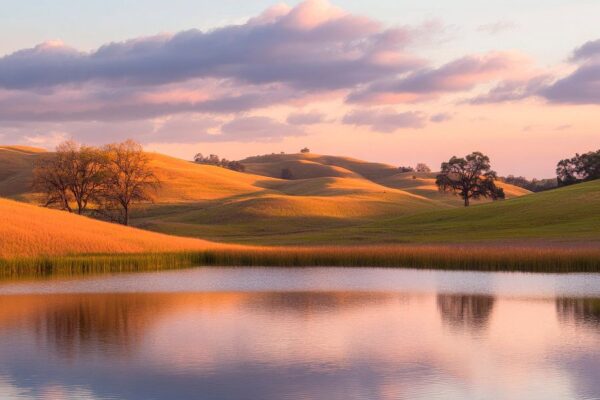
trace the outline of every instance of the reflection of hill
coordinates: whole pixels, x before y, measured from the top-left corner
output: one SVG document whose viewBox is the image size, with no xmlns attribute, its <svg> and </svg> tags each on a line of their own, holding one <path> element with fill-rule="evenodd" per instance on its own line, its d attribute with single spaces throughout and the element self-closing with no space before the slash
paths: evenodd
<svg viewBox="0 0 600 400">
<path fill-rule="evenodd" d="M 93 294 L 41 296 L 35 295 L 13 296 L 0 296 L 0 331 L 22 327 L 35 334 L 39 343 L 65 357 L 74 358 L 80 353 L 100 351 L 118 355 L 137 350 L 136 345 L 152 325 L 165 315 L 185 309 L 196 309 L 208 312 L 218 312 L 244 301 L 247 295 L 240 293 L 163 294 Z"/>
<path fill-rule="evenodd" d="M 586 298 L 582 299 L 568 298 L 560 298 L 556 300 L 556 308 L 559 320 L 562 322 L 569 322 L 577 324 L 583 324 L 596 326 L 600 326 L 600 299 L 594 299 Z"/>
<path fill-rule="evenodd" d="M 303 314 L 307 314 L 317 312 L 329 312 L 362 307 L 373 304 L 386 302 L 393 298 L 393 295 L 384 293 L 338 292 L 273 292 L 269 293 L 262 293 L 256 294 L 248 298 L 247 305 L 254 308 L 258 308 L 274 312 L 294 312 Z"/>
<path fill-rule="evenodd" d="M 438 309 L 441 315 L 442 321 L 453 327 L 462 328 L 468 328 L 474 330 L 480 330 L 486 327 L 493 309 L 495 300 L 493 296 L 481 295 L 475 295 L 471 296 L 463 295 L 445 295 L 439 294 L 437 298 Z"/>
<path fill-rule="evenodd" d="M 48 346 L 53 346 L 58 353 L 69 358 L 75 356 L 80 352 L 84 352 L 108 345 L 112 348 L 121 351 L 130 351 L 135 344 L 143 335 L 148 325 L 152 323 L 152 318 L 163 309 L 165 304 L 158 298 L 149 296 L 129 295 L 82 295 L 56 301 L 52 301 L 44 307 L 40 307 L 32 316 L 30 323 L 39 340 L 46 341 Z"/>
</svg>

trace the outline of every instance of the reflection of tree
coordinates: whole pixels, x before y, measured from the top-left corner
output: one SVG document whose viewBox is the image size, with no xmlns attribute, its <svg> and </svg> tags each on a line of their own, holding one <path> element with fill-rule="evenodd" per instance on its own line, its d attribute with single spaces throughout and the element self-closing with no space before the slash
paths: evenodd
<svg viewBox="0 0 600 400">
<path fill-rule="evenodd" d="M 363 307 L 370 304 L 388 302 L 393 296 L 385 293 L 339 292 L 269 292 L 256 294 L 248 299 L 248 305 L 253 308 L 265 309 L 274 312 L 294 312 L 306 314 L 314 312 L 328 312 L 359 307 Z"/>
<path fill-rule="evenodd" d="M 558 298 L 556 301 L 556 308 L 558 317 L 561 322 L 571 322 L 577 324 L 582 324 L 600 326 L 600 299 L 582 298 L 578 299 L 574 298 Z"/>
<path fill-rule="evenodd" d="M 38 338 L 54 348 L 63 356 L 72 357 L 81 352 L 102 350 L 115 351 L 119 354 L 130 351 L 135 344 L 139 340 L 145 329 L 158 310 L 162 308 L 158 299 L 147 295 L 81 295 L 50 301 L 46 306 L 39 309 L 31 322 Z"/>
<path fill-rule="evenodd" d="M 449 295 L 439 294 L 437 297 L 437 305 L 443 321 L 453 327 L 464 327 L 475 330 L 483 329 L 486 327 L 494 305 L 495 300 L 493 296 L 483 295 Z"/>
</svg>

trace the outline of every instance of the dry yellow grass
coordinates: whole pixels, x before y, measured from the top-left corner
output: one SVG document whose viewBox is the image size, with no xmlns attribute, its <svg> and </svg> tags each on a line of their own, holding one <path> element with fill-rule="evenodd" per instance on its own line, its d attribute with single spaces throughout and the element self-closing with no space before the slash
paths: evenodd
<svg viewBox="0 0 600 400">
<path fill-rule="evenodd" d="M 258 175 L 280 178 L 282 170 L 286 168 L 291 171 L 294 179 L 308 179 L 326 177 L 359 177 L 359 175 L 347 169 L 333 165 L 326 165 L 315 161 L 299 159 L 279 160 L 268 162 L 244 163 L 247 172 Z"/>
<path fill-rule="evenodd" d="M 279 154 L 251 157 L 242 161 L 249 172 L 270 177 L 279 177 L 282 166 L 289 166 L 296 179 L 302 179 L 306 176 L 312 179 L 332 177 L 332 178 L 343 177 L 361 179 L 365 182 L 377 184 L 380 188 L 372 187 L 373 191 L 378 191 L 382 186 L 391 189 L 398 189 L 419 196 L 452 204 L 457 204 L 461 201 L 448 194 L 439 193 L 435 183 L 435 173 L 398 173 L 398 169 L 392 165 L 368 162 L 346 157 L 310 154 Z M 527 190 L 506 183 L 498 182 L 499 187 L 504 188 L 507 198 L 519 197 L 531 193 Z M 341 174 L 337 171 L 345 171 L 346 175 Z M 316 168 L 318 164 L 322 168 Z"/>
<path fill-rule="evenodd" d="M 20 146 L 0 146 L 0 196 L 16 196 L 29 194 L 31 190 L 32 173 L 34 162 L 37 158 L 43 155 L 44 150 Z"/>
<path fill-rule="evenodd" d="M 321 177 L 361 177 L 371 180 L 375 180 L 395 174 L 398 170 L 393 166 L 381 163 L 373 163 L 347 157 L 321 155 L 309 153 L 304 154 L 299 153 L 297 154 L 278 154 L 250 157 L 242 161 L 247 168 L 248 172 L 267 176 L 276 177 L 280 176 L 282 166 L 291 166 L 291 170 L 295 177 L 301 178 L 305 175 L 310 175 L 310 178 Z M 320 165 L 320 169 L 316 167 Z"/>
<path fill-rule="evenodd" d="M 244 174 L 220 167 L 198 164 L 155 153 L 150 153 L 151 164 L 161 182 L 161 187 L 156 197 L 156 201 L 160 203 L 177 203 L 219 199 L 262 191 L 258 185 L 272 181 L 275 179 L 249 174 Z"/>
<path fill-rule="evenodd" d="M 0 198 L 0 259 L 47 256 L 58 256 L 78 254 L 107 253 L 142 253 L 155 252 L 198 251 L 210 248 L 225 248 L 230 246 L 221 245 L 198 239 L 174 237 L 103 222 L 59 211 L 51 210 Z"/>
</svg>

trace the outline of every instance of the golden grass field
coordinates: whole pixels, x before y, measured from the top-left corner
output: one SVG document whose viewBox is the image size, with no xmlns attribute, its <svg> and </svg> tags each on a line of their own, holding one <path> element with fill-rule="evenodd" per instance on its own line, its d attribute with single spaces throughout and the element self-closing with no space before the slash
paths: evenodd
<svg viewBox="0 0 600 400">
<path fill-rule="evenodd" d="M 466 210 L 455 196 L 439 193 L 435 186 L 435 174 L 398 173 L 394 166 L 347 158 L 310 154 L 270 155 L 245 159 L 247 174 L 150 153 L 152 164 L 162 183 L 154 204 L 141 206 L 135 213 L 132 223 L 140 229 L 128 228 L 23 203 L 36 203 L 31 188 L 32 167 L 36 158 L 48 156 L 43 150 L 20 147 L 0 147 L 0 195 L 20 202 L 0 198 L 0 260 L 12 260 L 13 271 L 33 268 L 33 275 L 49 268 L 53 271 L 62 268 L 67 272 L 81 269 L 136 270 L 160 266 L 213 265 L 276 265 L 399 266 L 492 269 L 506 268 L 511 269 L 593 270 L 600 265 L 600 185 L 596 182 L 535 194 L 511 185 L 502 185 L 509 199 L 497 202 L 481 201 Z M 290 168 L 296 180 L 283 180 L 278 178 L 282 168 Z"/>
<path fill-rule="evenodd" d="M 108 253 L 132 253 L 205 250 L 209 248 L 230 247 L 198 239 L 174 237 L 108 223 L 60 211 L 47 209 L 0 198 L 0 258 L 6 259 L 22 257 L 55 256 L 62 256 L 78 254 Z"/>
</svg>

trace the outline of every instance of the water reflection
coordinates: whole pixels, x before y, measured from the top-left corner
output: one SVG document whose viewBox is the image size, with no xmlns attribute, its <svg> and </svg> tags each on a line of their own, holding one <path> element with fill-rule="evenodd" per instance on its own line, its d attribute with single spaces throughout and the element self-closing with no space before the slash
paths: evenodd
<svg viewBox="0 0 600 400">
<path fill-rule="evenodd" d="M 493 309 L 495 300 L 493 296 L 483 295 L 449 295 L 439 294 L 437 297 L 437 305 L 443 322 L 453 328 L 467 328 L 474 331 L 481 331 L 486 327 Z"/>
<path fill-rule="evenodd" d="M 0 296 L 0 398 L 183 399 L 401 399 L 461 398 L 490 399 L 580 399 L 600 397 L 600 387 L 597 372 L 600 368 L 599 299 L 584 297 L 521 297 L 486 294 L 450 294 L 427 290 L 387 291 L 302 291 L 129 293 L 125 294 L 28 294 Z"/>
<path fill-rule="evenodd" d="M 600 299 L 586 298 L 575 299 L 569 298 L 560 298 L 556 300 L 556 308 L 560 321 L 576 324 L 584 324 L 600 328 Z"/>
</svg>

